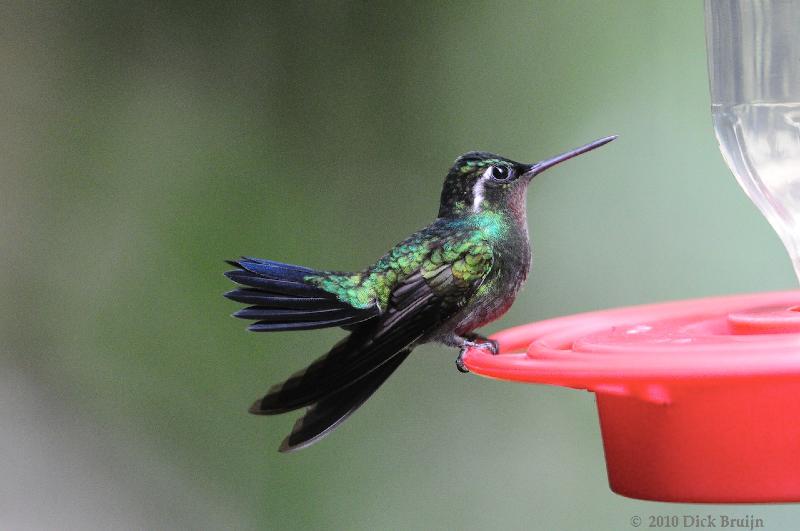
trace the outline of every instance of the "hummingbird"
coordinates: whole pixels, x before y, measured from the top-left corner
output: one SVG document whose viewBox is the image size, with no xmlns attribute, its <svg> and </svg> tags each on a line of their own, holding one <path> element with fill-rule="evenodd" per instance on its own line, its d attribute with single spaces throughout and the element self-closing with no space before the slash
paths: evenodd
<svg viewBox="0 0 800 531">
<path fill-rule="evenodd" d="M 475 151 L 460 155 L 445 176 L 437 218 L 429 225 L 408 237 L 371 265 L 357 273 L 326 271 L 264 259 L 245 257 L 227 262 L 236 268 L 224 274 L 240 286 L 224 294 L 227 298 L 249 305 L 232 315 L 254 321 L 247 329 L 257 332 L 290 331 L 338 327 L 350 332 L 322 356 L 271 389 L 251 406 L 250 412 L 257 415 L 274 415 L 307 408 L 279 448 L 282 453 L 303 449 L 324 438 L 352 414 L 385 382 L 417 345 L 435 341 L 460 350 L 455 365 L 461 372 L 468 372 L 461 358 L 468 348 L 481 348 L 497 355 L 499 344 L 474 330 L 499 318 L 510 308 L 527 277 L 532 260 L 527 222 L 526 191 L 533 178 L 551 167 L 615 140 L 615 134 L 533 164 L 517 162 L 492 153 Z"/>
</svg>

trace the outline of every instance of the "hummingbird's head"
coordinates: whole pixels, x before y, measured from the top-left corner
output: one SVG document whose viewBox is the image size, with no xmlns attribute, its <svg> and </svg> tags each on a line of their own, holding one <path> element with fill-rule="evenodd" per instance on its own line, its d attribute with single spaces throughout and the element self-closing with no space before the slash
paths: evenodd
<svg viewBox="0 0 800 531">
<path fill-rule="evenodd" d="M 484 152 L 468 152 L 459 157 L 449 171 L 445 180 L 441 196 L 439 218 L 458 217 L 487 210 L 501 211 L 509 209 L 524 213 L 525 203 L 525 192 L 533 177 L 559 163 L 594 149 L 614 140 L 617 136 L 609 136 L 551 158 L 534 163 L 520 163 L 492 153 Z"/>
</svg>

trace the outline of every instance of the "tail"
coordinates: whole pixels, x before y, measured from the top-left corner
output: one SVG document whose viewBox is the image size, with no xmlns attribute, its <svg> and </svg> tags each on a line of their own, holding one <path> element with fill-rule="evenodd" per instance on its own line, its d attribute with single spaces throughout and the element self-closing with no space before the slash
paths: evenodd
<svg viewBox="0 0 800 531">
<path fill-rule="evenodd" d="M 388 336 L 379 340 L 373 336 L 380 328 L 377 318 L 380 314 L 379 307 L 357 308 L 340 300 L 333 294 L 308 282 L 309 277 L 325 276 L 330 274 L 303 267 L 254 258 L 244 258 L 228 262 L 238 269 L 224 273 L 227 277 L 243 286 L 225 294 L 226 298 L 252 305 L 235 313 L 236 317 L 256 320 L 247 328 L 254 331 L 303 330 L 339 326 L 353 331 L 326 354 L 282 383 L 271 388 L 267 394 L 249 409 L 252 414 L 273 415 L 307 407 L 305 415 L 299 419 L 280 447 L 281 452 L 296 451 L 317 442 L 335 429 L 364 403 L 385 381 L 410 353 L 409 342 Z"/>
<path fill-rule="evenodd" d="M 323 399 L 311 406 L 302 417 L 298 419 L 289 435 L 285 438 L 279 448 L 279 452 L 293 452 L 307 447 L 324 438 L 342 423 L 366 401 L 386 380 L 405 359 L 412 350 L 408 349 L 399 353 L 365 377 L 338 392 Z M 261 401 L 257 401 L 253 408 L 259 407 Z M 255 413 L 262 413 L 259 411 L 250 410 Z"/>
<path fill-rule="evenodd" d="M 373 338 L 375 326 L 370 322 L 363 324 L 338 343 L 327 353 L 283 382 L 272 387 L 265 396 L 251 405 L 250 412 L 259 415 L 276 415 L 307 407 L 305 415 L 298 420 L 280 448 L 281 452 L 295 451 L 307 447 L 328 435 L 362 405 L 387 379 L 411 352 L 411 346 L 386 345 L 376 344 Z"/>
<path fill-rule="evenodd" d="M 381 313 L 378 307 L 358 308 L 340 300 L 333 294 L 306 281 L 310 277 L 324 276 L 329 274 L 308 268 L 267 260 L 244 257 L 237 261 L 229 261 L 236 269 L 224 273 L 228 278 L 243 286 L 226 293 L 226 297 L 235 301 L 252 305 L 233 313 L 235 317 L 257 321 L 247 328 L 252 331 L 261 332 L 316 329 L 320 328 L 352 325 L 369 319 Z"/>
</svg>

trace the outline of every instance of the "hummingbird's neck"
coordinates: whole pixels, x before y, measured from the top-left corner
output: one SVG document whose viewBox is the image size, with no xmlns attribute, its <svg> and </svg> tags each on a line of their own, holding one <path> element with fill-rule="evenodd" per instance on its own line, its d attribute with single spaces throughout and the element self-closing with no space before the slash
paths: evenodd
<svg viewBox="0 0 800 531">
<path fill-rule="evenodd" d="M 508 198 L 503 208 L 507 216 L 511 218 L 519 225 L 523 226 L 527 229 L 527 187 L 519 189 Z"/>
<path fill-rule="evenodd" d="M 468 202 L 463 200 L 457 201 L 443 201 L 437 217 L 444 219 L 464 219 L 479 216 L 485 213 L 491 215 L 498 215 L 521 224 L 526 224 L 527 209 L 526 204 L 526 190 L 523 186 L 517 189 L 513 193 L 498 197 L 491 197 L 484 194 L 482 190 L 476 190 L 473 198 Z"/>
<path fill-rule="evenodd" d="M 498 198 L 486 198 L 472 210 L 472 215 L 491 217 L 498 216 L 508 223 L 517 227 L 523 228 L 527 231 L 527 201 L 526 187 L 520 187 L 505 195 Z"/>
<path fill-rule="evenodd" d="M 511 210 L 507 209 L 486 209 L 479 212 L 472 212 L 459 219 L 463 222 L 485 234 L 487 238 L 497 241 L 503 241 L 510 238 L 516 240 L 521 238 L 527 241 L 528 237 L 527 221 L 525 213 L 524 204 L 522 210 L 515 209 Z"/>
</svg>

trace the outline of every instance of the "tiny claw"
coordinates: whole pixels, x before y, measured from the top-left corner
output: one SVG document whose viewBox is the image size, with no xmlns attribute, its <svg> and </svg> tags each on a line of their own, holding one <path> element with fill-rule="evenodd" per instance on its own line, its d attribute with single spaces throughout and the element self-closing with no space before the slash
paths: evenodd
<svg viewBox="0 0 800 531">
<path fill-rule="evenodd" d="M 466 348 L 476 348 L 484 350 L 489 350 L 492 355 L 497 355 L 499 352 L 499 344 L 497 340 L 490 339 L 486 338 L 480 338 L 477 340 L 467 340 L 464 344 Z"/>
<path fill-rule="evenodd" d="M 466 350 L 467 349 L 462 349 L 459 354 L 455 362 L 456 367 L 459 372 L 464 373 L 469 373 L 470 371 L 466 366 L 463 360 L 463 356 Z"/>
<path fill-rule="evenodd" d="M 487 339 L 487 341 L 490 346 L 490 350 L 493 356 L 494 355 L 498 355 L 500 350 L 499 342 L 496 340 L 491 339 Z"/>
</svg>

